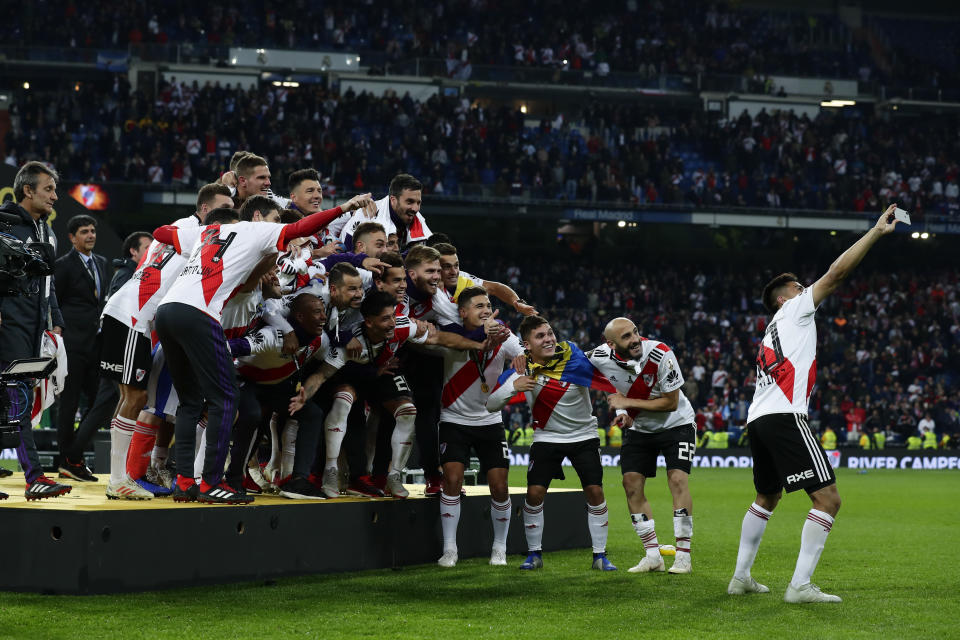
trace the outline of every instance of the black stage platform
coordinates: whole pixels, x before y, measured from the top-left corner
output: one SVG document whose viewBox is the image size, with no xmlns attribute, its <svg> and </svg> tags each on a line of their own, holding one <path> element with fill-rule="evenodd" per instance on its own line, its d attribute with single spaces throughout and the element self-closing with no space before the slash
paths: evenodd
<svg viewBox="0 0 960 640">
<path fill-rule="evenodd" d="M 0 590 L 68 594 L 112 593 L 241 581 L 261 581 L 296 575 L 389 568 L 435 562 L 442 552 L 438 500 L 422 497 L 423 485 L 408 485 L 412 497 L 405 500 L 348 498 L 322 501 L 295 501 L 273 496 L 260 497 L 250 506 L 177 505 L 167 498 L 143 502 L 105 500 L 104 483 L 75 485 L 72 495 L 30 503 L 24 501 L 22 474 L 0 481 L 0 488 L 12 496 L 0 504 L 0 547 L 6 551 L 0 576 Z M 582 491 L 555 489 L 546 496 L 544 550 L 590 548 Z M 488 557 L 492 539 L 487 488 L 467 487 L 459 528 L 459 558 Z M 524 501 L 522 488 L 511 489 L 513 508 L 506 569 L 516 570 L 526 549 L 519 509 Z"/>
</svg>

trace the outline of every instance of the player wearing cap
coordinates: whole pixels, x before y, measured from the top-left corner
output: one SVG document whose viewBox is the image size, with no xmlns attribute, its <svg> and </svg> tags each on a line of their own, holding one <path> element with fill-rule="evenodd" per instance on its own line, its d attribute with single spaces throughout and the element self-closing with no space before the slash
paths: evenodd
<svg viewBox="0 0 960 640">
<path fill-rule="evenodd" d="M 527 316 L 519 327 L 521 341 L 527 353 L 514 361 L 514 369 L 506 371 L 486 403 L 488 411 L 499 412 L 516 393 L 524 393 L 532 414 L 535 432 L 527 475 L 527 493 L 523 509 L 523 518 L 529 554 L 520 568 L 524 570 L 542 569 L 543 502 L 552 478 L 561 477 L 561 462 L 568 457 L 580 479 L 587 502 L 588 523 L 593 549 L 593 568 L 606 571 L 617 570 L 606 556 L 608 525 L 607 509 L 602 484 L 603 470 L 600 459 L 597 420 L 593 415 L 589 389 L 569 382 L 562 382 L 542 374 L 527 375 L 526 359 L 541 368 L 554 360 L 559 345 L 553 330 L 547 320 L 539 316 Z"/>
<path fill-rule="evenodd" d="M 822 301 L 836 290 L 880 238 L 894 230 L 897 220 L 894 216 L 895 204 L 891 204 L 869 231 L 836 259 L 824 275 L 809 287 L 804 287 L 792 273 L 781 274 L 767 284 L 763 293 L 763 305 L 773 316 L 764 333 L 757 356 L 757 381 L 753 401 L 748 409 L 747 426 L 753 462 L 753 475 L 757 495 L 743 519 L 736 569 L 728 587 L 728 594 L 766 593 L 770 590 L 751 577 L 751 569 L 767 522 L 784 491 L 805 490 L 813 503 L 802 528 L 800 551 L 795 570 L 784 596 L 787 603 L 840 602 L 840 597 L 822 592 L 811 580 L 841 503 L 833 470 L 819 441 L 812 434 L 807 423 L 808 402 L 816 377 L 816 355 L 817 335 L 815 314 Z"/>
<path fill-rule="evenodd" d="M 662 454 L 666 462 L 668 484 L 673 500 L 676 557 L 669 573 L 691 573 L 690 544 L 693 530 L 692 503 L 688 483 L 696 442 L 695 414 L 689 401 L 680 389 L 684 382 L 675 353 L 665 343 L 641 337 L 635 324 L 627 318 L 616 318 L 608 323 L 604 332 L 606 343 L 595 348 L 590 354 L 590 360 L 617 389 L 618 393 L 608 397 L 608 405 L 620 411 L 616 423 L 626 429 L 620 456 L 624 487 L 634 529 L 645 547 L 646 555 L 630 572 L 663 572 L 664 568 L 651 507 L 644 491 L 646 479 L 656 477 L 658 455 Z"/>
<path fill-rule="evenodd" d="M 491 565 L 506 565 L 506 541 L 512 508 L 508 488 L 509 455 L 500 412 L 487 412 L 486 403 L 506 363 L 524 352 L 518 340 L 506 326 L 498 323 L 486 291 L 481 287 L 468 287 L 459 293 L 458 306 L 461 324 L 449 326 L 447 330 L 463 330 L 468 336 L 481 331 L 487 336 L 503 331 L 506 337 L 503 343 L 484 351 L 443 350 L 443 382 L 439 430 L 439 450 L 444 479 L 443 490 L 439 498 L 444 551 L 437 564 L 444 567 L 455 567 L 458 558 L 457 531 L 460 515 L 460 498 L 464 472 L 473 449 L 479 459 L 481 476 L 486 479 L 491 495 L 490 515 L 493 528 L 493 542 L 490 560 Z"/>
</svg>

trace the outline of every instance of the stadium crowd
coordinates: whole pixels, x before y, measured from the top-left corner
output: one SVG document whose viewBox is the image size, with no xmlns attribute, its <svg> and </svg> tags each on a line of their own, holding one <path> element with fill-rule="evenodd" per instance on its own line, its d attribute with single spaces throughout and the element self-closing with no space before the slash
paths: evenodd
<svg viewBox="0 0 960 640">
<path fill-rule="evenodd" d="M 131 0 L 97 8 L 81 8 L 73 1 L 47 0 L 11 18 L 12 43 L 33 43 L 41 32 L 44 40 L 63 42 L 74 48 L 142 49 L 154 45 L 180 44 L 209 51 L 213 59 L 226 59 L 226 47 L 364 51 L 376 53 L 392 61 L 414 58 L 452 58 L 476 64 L 530 66 L 592 70 L 600 74 L 623 71 L 643 74 L 712 72 L 747 75 L 777 73 L 833 77 L 870 77 L 872 66 L 868 48 L 837 17 L 778 11 L 734 10 L 723 3 L 707 4 L 693 1 L 641 3 L 634 0 L 596 12 L 584 12 L 576 5 L 543 2 L 518 5 L 496 0 L 443 0 L 426 12 L 398 3 L 366 3 L 347 5 L 315 1 L 295 5 L 269 0 L 253 3 L 246 11 L 221 1 L 199 4 L 175 2 L 147 6 Z M 53 14 L 63 17 L 51 29 L 45 19 Z"/>
<path fill-rule="evenodd" d="M 277 175 L 286 175 L 304 161 L 325 170 L 328 187 L 360 193 L 406 169 L 422 176 L 426 193 L 526 197 L 644 204 L 653 203 L 870 211 L 893 199 L 916 214 L 960 215 L 960 142 L 955 135 L 957 116 L 945 115 L 902 123 L 865 112 L 854 118 L 824 112 L 813 120 L 791 114 L 761 112 L 752 118 L 744 113 L 725 122 L 701 113 L 659 112 L 646 107 L 590 104 L 575 112 L 536 121 L 515 110 L 474 106 L 464 99 L 435 97 L 421 103 L 406 96 L 341 95 L 318 87 L 252 89 L 167 82 L 153 101 L 117 75 L 112 92 L 105 96 L 90 87 L 52 97 L 20 90 L 11 109 L 11 129 L 5 138 L 6 163 L 17 166 L 30 159 L 45 158 L 72 180 L 119 181 L 194 187 L 216 179 L 225 169 L 234 147 L 261 148 Z"/>
<path fill-rule="evenodd" d="M 635 321 L 643 333 L 673 345 L 686 380 L 684 391 L 698 412 L 699 429 L 744 427 L 756 380 L 755 355 L 768 318 L 758 298 L 765 276 L 757 273 L 746 279 L 738 272 L 690 267 L 682 269 L 656 267 L 656 272 L 631 264 L 603 267 L 574 260 L 545 261 L 533 258 L 523 261 L 478 262 L 476 272 L 509 273 L 508 283 L 552 321 L 559 334 L 587 348 L 597 343 L 609 318 L 624 314 Z M 811 423 L 847 436 L 854 445 L 865 428 L 879 427 L 890 434 L 889 444 L 902 443 L 917 432 L 926 413 L 935 421 L 938 440 L 960 431 L 960 395 L 956 384 L 960 377 L 960 284 L 952 270 L 906 272 L 897 275 L 863 274 L 853 278 L 839 297 L 823 306 L 819 326 L 820 363 L 810 405 Z M 595 409 L 610 425 L 614 418 L 602 393 L 594 392 Z M 812 271 L 806 275 L 811 282 L 820 275 Z"/>
</svg>

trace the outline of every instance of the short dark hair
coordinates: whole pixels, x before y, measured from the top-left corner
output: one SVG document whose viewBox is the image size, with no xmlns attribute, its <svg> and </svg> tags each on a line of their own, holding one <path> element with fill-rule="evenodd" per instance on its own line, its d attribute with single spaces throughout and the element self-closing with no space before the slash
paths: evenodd
<svg viewBox="0 0 960 640">
<path fill-rule="evenodd" d="M 24 186 L 30 186 L 35 192 L 39 181 L 39 176 L 42 174 L 52 177 L 55 182 L 59 182 L 59 177 L 57 173 L 42 163 L 37 161 L 31 161 L 26 163 L 20 168 L 15 177 L 13 187 L 15 200 L 19 203 L 25 199 Z"/>
<path fill-rule="evenodd" d="M 280 222 L 284 224 L 290 224 L 298 221 L 304 217 L 303 214 L 295 210 L 289 209 L 284 209 L 280 211 Z"/>
<path fill-rule="evenodd" d="M 68 234 L 75 235 L 80 228 L 91 225 L 97 228 L 97 221 L 92 216 L 84 214 L 73 215 L 68 221 L 67 228 Z"/>
<path fill-rule="evenodd" d="M 383 291 L 375 291 L 366 296 L 361 304 L 360 310 L 363 317 L 365 318 L 378 315 L 386 308 L 394 309 L 397 303 L 395 296 Z"/>
<path fill-rule="evenodd" d="M 402 173 L 395 176 L 391 181 L 389 187 L 389 195 L 399 197 L 404 190 L 422 191 L 423 187 L 422 183 L 410 174 Z"/>
<path fill-rule="evenodd" d="M 439 244 L 445 243 L 449 244 L 453 244 L 451 239 L 446 233 L 440 232 L 435 233 L 431 233 L 433 234 L 423 242 L 426 246 L 435 247 Z"/>
<path fill-rule="evenodd" d="M 549 324 L 549 322 L 543 317 L 535 315 L 527 316 L 521 321 L 519 328 L 520 337 L 522 341 L 526 341 L 527 338 L 532 331 L 545 324 Z"/>
<path fill-rule="evenodd" d="M 255 195 L 246 199 L 240 208 L 240 219 L 244 221 L 252 221 L 254 213 L 258 211 L 264 216 L 271 211 L 279 211 L 280 209 L 276 202 L 267 196 L 259 195 Z"/>
<path fill-rule="evenodd" d="M 251 152 L 246 150 L 240 150 L 242 151 L 237 151 L 233 154 L 229 163 L 229 167 L 231 171 L 236 171 L 238 164 L 242 159 L 251 154 Z"/>
<path fill-rule="evenodd" d="M 328 280 L 330 284 L 339 287 L 343 285 L 345 276 L 361 277 L 359 271 L 351 264 L 347 262 L 342 262 L 334 265 L 328 273 Z"/>
<path fill-rule="evenodd" d="M 218 183 L 212 183 L 202 186 L 198 193 L 197 204 L 196 210 L 199 211 L 203 205 L 212 205 L 217 195 L 232 197 L 230 188 L 225 185 Z"/>
<path fill-rule="evenodd" d="M 291 173 L 288 179 L 288 189 L 290 193 L 304 181 L 309 180 L 314 180 L 320 183 L 321 181 L 320 176 L 317 170 L 310 168 L 295 171 Z"/>
<path fill-rule="evenodd" d="M 404 264 L 403 259 L 399 253 L 393 252 L 392 251 L 383 253 L 380 258 L 381 262 L 388 264 L 392 268 L 404 268 Z"/>
<path fill-rule="evenodd" d="M 310 301 L 318 299 L 316 295 L 306 292 L 297 294 L 290 303 L 289 306 L 290 312 L 294 314 L 303 312 L 303 307 Z"/>
<path fill-rule="evenodd" d="M 457 251 L 456 247 L 449 243 L 435 243 L 437 244 L 430 245 L 442 256 L 446 256 L 457 255 Z"/>
<path fill-rule="evenodd" d="M 238 176 L 248 177 L 257 166 L 268 166 L 267 161 L 263 158 L 252 153 L 249 154 L 241 158 L 238 162 L 235 170 Z"/>
<path fill-rule="evenodd" d="M 362 223 L 355 228 L 352 235 L 354 247 L 355 250 L 358 241 L 365 235 L 377 232 L 382 232 L 386 236 L 385 228 L 380 224 L 372 221 Z"/>
<path fill-rule="evenodd" d="M 122 246 L 122 254 L 124 258 L 131 258 L 133 250 L 139 247 L 140 241 L 144 237 L 148 238 L 152 241 L 154 237 L 150 233 L 143 231 L 139 231 L 129 234 L 124 240 Z"/>
<path fill-rule="evenodd" d="M 794 273 L 787 272 L 779 275 L 772 279 L 764 288 L 762 296 L 762 303 L 767 312 L 771 314 L 775 313 L 778 309 L 776 298 L 781 287 L 792 282 L 799 282 L 798 277 Z"/>
<path fill-rule="evenodd" d="M 469 305 L 470 301 L 477 296 L 488 296 L 487 292 L 483 287 L 477 286 L 473 286 L 465 288 L 461 291 L 457 299 L 458 309 L 462 309 Z"/>
<path fill-rule="evenodd" d="M 205 223 L 207 225 L 218 224 L 228 224 L 236 222 L 240 220 L 240 215 L 237 210 L 229 207 L 221 207 L 212 210 L 207 216 Z"/>
</svg>

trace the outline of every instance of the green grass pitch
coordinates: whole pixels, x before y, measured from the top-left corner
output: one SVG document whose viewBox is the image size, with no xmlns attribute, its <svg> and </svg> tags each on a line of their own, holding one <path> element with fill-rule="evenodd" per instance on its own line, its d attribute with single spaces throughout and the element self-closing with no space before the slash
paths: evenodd
<svg viewBox="0 0 960 640">
<path fill-rule="evenodd" d="M 605 479 L 610 515 L 609 557 L 621 570 L 610 574 L 590 571 L 590 550 L 547 553 L 542 572 L 519 572 L 520 556 L 510 556 L 508 567 L 489 567 L 485 558 L 461 561 L 452 571 L 431 566 L 279 580 L 276 584 L 238 584 L 147 593 L 85 597 L 0 593 L 0 637 L 5 638 L 256 638 L 624 638 L 960 638 L 960 482 L 955 471 L 839 471 L 839 489 L 844 502 L 813 580 L 826 591 L 844 597 L 842 605 L 785 605 L 781 597 L 793 570 L 808 500 L 803 493 L 786 496 L 770 521 L 753 572 L 773 593 L 730 598 L 724 592 L 735 562 L 741 518 L 753 497 L 749 470 L 697 469 L 690 479 L 694 498 L 693 575 L 632 575 L 625 570 L 639 560 L 642 549 L 630 525 L 618 470 L 606 469 Z M 671 507 L 663 473 L 648 485 L 661 543 L 673 543 Z M 163 553 L 145 551 L 140 572 L 163 560 Z M 524 469 L 511 469 L 511 485 L 523 485 Z M 569 472 L 565 486 L 577 486 Z M 570 525 L 585 527 L 585 518 Z M 0 553 L 25 553 L 21 548 Z"/>
</svg>

